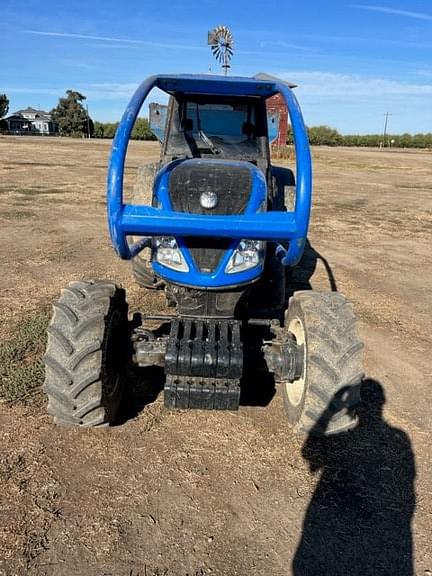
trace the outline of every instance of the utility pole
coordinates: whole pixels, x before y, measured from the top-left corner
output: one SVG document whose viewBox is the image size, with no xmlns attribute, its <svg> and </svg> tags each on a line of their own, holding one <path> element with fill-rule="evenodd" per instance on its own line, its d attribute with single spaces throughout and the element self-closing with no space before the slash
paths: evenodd
<svg viewBox="0 0 432 576">
<path fill-rule="evenodd" d="M 86 105 L 87 117 L 87 135 L 90 140 L 90 124 L 88 108 L 88 104 Z"/>
<path fill-rule="evenodd" d="M 383 147 L 387 146 L 386 145 L 387 128 L 388 124 L 388 117 L 392 115 L 391 113 L 387 112 L 383 115 L 385 116 L 385 120 L 383 134 Z"/>
</svg>

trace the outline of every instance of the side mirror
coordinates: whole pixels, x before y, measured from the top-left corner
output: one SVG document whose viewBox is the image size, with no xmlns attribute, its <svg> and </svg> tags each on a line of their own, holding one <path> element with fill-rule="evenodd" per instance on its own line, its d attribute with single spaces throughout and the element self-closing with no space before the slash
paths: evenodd
<svg viewBox="0 0 432 576">
<path fill-rule="evenodd" d="M 268 111 L 267 114 L 268 133 L 269 145 L 276 141 L 279 135 L 279 130 L 280 116 L 279 112 L 272 111 Z"/>
<path fill-rule="evenodd" d="M 167 118 L 168 106 L 156 103 L 150 103 L 149 108 L 149 119 L 150 129 L 159 141 L 161 144 L 164 141 Z"/>
</svg>

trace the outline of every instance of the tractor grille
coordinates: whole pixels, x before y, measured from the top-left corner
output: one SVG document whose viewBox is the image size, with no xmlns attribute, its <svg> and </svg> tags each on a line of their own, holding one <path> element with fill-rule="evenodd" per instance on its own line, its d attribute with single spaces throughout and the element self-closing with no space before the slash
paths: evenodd
<svg viewBox="0 0 432 576">
<path fill-rule="evenodd" d="M 244 212 L 247 206 L 251 192 L 252 184 L 251 171 L 246 167 L 230 166 L 221 160 L 194 160 L 181 163 L 171 171 L 169 183 L 169 195 L 174 211 L 206 215 L 223 215 L 240 214 Z M 196 237 L 192 238 L 185 238 L 185 242 L 199 270 L 212 272 L 216 269 L 223 255 L 230 245 L 230 239 L 218 239 Z M 218 202 L 214 208 L 203 208 L 200 203 L 200 198 L 203 193 L 208 191 L 217 194 Z"/>
<path fill-rule="evenodd" d="M 221 258 L 230 245 L 230 239 L 220 238 L 187 237 L 185 240 L 186 245 L 190 252 L 197 267 L 202 271 L 214 271 L 217 267 Z"/>
<path fill-rule="evenodd" d="M 222 215 L 239 214 L 245 211 L 251 193 L 252 179 L 251 172 L 247 167 L 229 166 L 222 161 L 195 160 L 183 162 L 172 170 L 169 182 L 169 193 L 172 204 L 175 211 L 211 215 Z M 215 208 L 209 209 L 203 208 L 200 204 L 200 195 L 209 190 L 218 196 L 218 202 Z"/>
</svg>

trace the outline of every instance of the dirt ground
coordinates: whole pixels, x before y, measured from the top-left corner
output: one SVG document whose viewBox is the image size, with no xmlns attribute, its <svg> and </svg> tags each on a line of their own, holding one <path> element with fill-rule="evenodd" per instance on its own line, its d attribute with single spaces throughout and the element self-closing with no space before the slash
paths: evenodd
<svg viewBox="0 0 432 576">
<path fill-rule="evenodd" d="M 238 412 L 166 411 L 160 394 L 137 397 L 122 425 L 99 431 L 54 428 L 37 389 L 21 401 L 0 403 L 0 576 L 25 575 L 90 576 L 319 575 L 430 575 L 432 571 L 432 497 L 430 424 L 432 371 L 432 257 L 432 152 L 416 151 L 320 148 L 313 150 L 315 183 L 309 259 L 303 263 L 304 275 L 315 289 L 337 289 L 354 301 L 365 346 L 365 402 L 356 431 L 320 442 L 292 435 L 285 420 L 279 391 L 265 406 L 242 406 Z M 0 343 L 12 341 L 23 322 L 46 310 L 63 285 L 76 278 L 115 278 L 127 288 L 131 309 L 164 310 L 163 294 L 142 292 L 133 282 L 129 264 L 115 257 L 107 234 L 104 196 L 109 141 L 0 137 Z M 158 144 L 133 142 L 128 157 L 128 183 L 131 187 L 135 169 L 145 161 L 158 158 Z"/>
</svg>

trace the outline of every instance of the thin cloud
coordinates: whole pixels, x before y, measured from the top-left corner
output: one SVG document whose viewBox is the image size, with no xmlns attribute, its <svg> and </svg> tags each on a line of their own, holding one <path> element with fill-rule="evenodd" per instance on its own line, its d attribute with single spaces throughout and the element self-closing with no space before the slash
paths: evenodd
<svg viewBox="0 0 432 576">
<path fill-rule="evenodd" d="M 25 33 L 42 36 L 68 38 L 81 39 L 103 41 L 118 42 L 122 43 L 139 44 L 143 43 L 143 41 L 138 40 L 110 37 L 80 34 L 50 31 L 42 31 L 32 30 L 24 30 Z"/>
<path fill-rule="evenodd" d="M 13 94 L 46 95 L 61 96 L 65 94 L 67 88 L 48 88 L 50 87 L 43 88 L 21 87 L 6 87 L 4 90 L 5 92 Z"/>
<path fill-rule="evenodd" d="M 309 46 L 305 46 L 284 41 L 280 40 L 265 40 L 259 42 L 260 47 L 264 48 L 271 47 L 275 47 L 282 48 L 290 50 L 297 50 L 307 52 L 314 52 L 317 50 Z"/>
<path fill-rule="evenodd" d="M 84 94 L 89 101 L 128 101 L 134 93 L 140 82 L 112 83 L 105 83 L 78 84 L 61 87 L 54 87 L 50 86 L 44 87 L 32 87 L 28 86 L 20 87 L 8 87 L 4 88 L 5 93 L 16 94 L 40 95 L 53 96 L 57 98 L 63 97 L 68 89 L 72 88 Z M 163 93 L 156 88 L 152 94 L 152 98 L 161 99 Z"/>
<path fill-rule="evenodd" d="M 386 37 L 368 36 L 340 35 L 306 34 L 301 34 L 297 37 L 315 42 L 319 41 L 340 44 L 366 43 L 370 46 L 372 43 L 404 46 L 414 48 L 432 48 L 432 42 L 426 42 L 408 41 L 404 38 L 398 37 L 390 38 Z"/>
<path fill-rule="evenodd" d="M 425 77 L 432 78 L 432 69 L 419 69 L 415 71 L 415 74 Z"/>
<path fill-rule="evenodd" d="M 64 66 L 74 68 L 82 69 L 91 70 L 95 68 L 95 66 L 87 63 L 87 62 L 81 60 L 70 58 L 59 58 L 57 62 L 61 65 Z"/>
<path fill-rule="evenodd" d="M 429 99 L 432 95 L 432 84 L 409 83 L 401 82 L 384 78 L 344 74 L 322 71 L 294 71 L 296 70 L 276 75 L 294 82 L 300 85 L 298 89 L 304 94 L 325 97 L 368 97 L 376 99 L 381 96 L 393 96 L 397 97 L 418 96 L 416 97 L 427 96 Z"/>
<path fill-rule="evenodd" d="M 129 99 L 135 91 L 139 84 L 139 82 L 133 83 L 134 82 L 122 83 L 108 83 L 96 83 L 90 84 L 84 87 L 83 88 L 85 94 L 94 99 L 101 100 L 118 100 Z"/>
<path fill-rule="evenodd" d="M 101 42 L 107 42 L 151 47 L 176 50 L 180 49 L 195 50 L 204 50 L 204 47 L 196 46 L 185 44 L 176 44 L 150 41 L 144 40 L 102 36 L 52 31 L 42 31 L 29 29 L 24 31 L 25 33 L 39 36 L 65 38 L 81 40 L 91 40 Z M 112 47 L 110 46 L 105 46 L 106 47 Z"/>
<path fill-rule="evenodd" d="M 98 86 L 74 86 L 73 88 L 84 94 L 88 100 L 98 101 L 113 100 L 126 101 L 131 97 L 138 85 L 138 83 L 134 84 L 128 84 L 113 86 L 106 86 L 102 85 Z M 68 88 L 64 87 L 55 88 L 55 87 L 34 88 L 30 87 L 6 87 L 5 92 L 12 94 L 18 94 L 39 95 L 54 96 L 57 98 L 64 97 Z"/>
<path fill-rule="evenodd" d="M 384 13 L 387 14 L 400 16 L 427 21 L 432 21 L 432 14 L 404 10 L 392 8 L 376 5 L 371 5 L 355 4 L 354 7 L 366 10 Z"/>
</svg>

